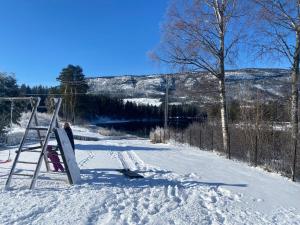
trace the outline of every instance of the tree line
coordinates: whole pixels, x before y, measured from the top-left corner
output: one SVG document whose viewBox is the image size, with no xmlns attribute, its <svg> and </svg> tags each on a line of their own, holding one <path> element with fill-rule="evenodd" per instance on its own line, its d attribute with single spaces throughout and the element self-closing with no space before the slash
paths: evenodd
<svg viewBox="0 0 300 225">
<path fill-rule="evenodd" d="M 0 97 L 36 96 L 41 98 L 40 105 L 44 107 L 38 109 L 39 112 L 50 112 L 54 109 L 49 98 L 58 97 L 63 97 L 62 109 L 60 112 L 60 117 L 67 121 L 73 122 L 80 121 L 87 121 L 94 120 L 100 117 L 108 117 L 112 119 L 141 120 L 162 120 L 164 113 L 164 103 L 160 106 L 144 105 L 139 105 L 133 102 L 127 101 L 125 102 L 119 98 L 106 95 L 94 95 L 88 93 L 88 86 L 84 78 L 83 70 L 78 66 L 69 65 L 63 69 L 57 79 L 60 81 L 60 85 L 56 87 L 49 87 L 40 85 L 31 87 L 24 84 L 18 86 L 14 77 L 4 73 L 0 73 Z M 196 106 L 192 105 L 170 106 L 170 116 L 181 118 L 196 117 L 201 114 Z M 10 123 L 11 101 L 0 101 L 0 134 L 4 134 Z M 22 111 L 31 110 L 29 102 L 13 101 L 13 123 L 18 123 Z"/>
</svg>

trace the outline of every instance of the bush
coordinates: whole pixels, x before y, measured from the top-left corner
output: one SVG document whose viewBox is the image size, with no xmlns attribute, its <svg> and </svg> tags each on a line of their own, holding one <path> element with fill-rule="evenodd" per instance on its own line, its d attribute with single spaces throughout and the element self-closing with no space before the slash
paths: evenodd
<svg viewBox="0 0 300 225">
<path fill-rule="evenodd" d="M 164 128 L 158 127 L 155 128 L 157 129 L 153 129 L 150 133 L 149 136 L 151 143 L 166 143 L 169 138 L 168 134 L 168 130 L 164 130 Z"/>
<path fill-rule="evenodd" d="M 121 136 L 125 135 L 125 133 L 118 131 L 117 131 L 113 128 L 101 128 L 103 127 L 99 128 L 98 132 L 100 135 L 107 136 Z"/>
</svg>

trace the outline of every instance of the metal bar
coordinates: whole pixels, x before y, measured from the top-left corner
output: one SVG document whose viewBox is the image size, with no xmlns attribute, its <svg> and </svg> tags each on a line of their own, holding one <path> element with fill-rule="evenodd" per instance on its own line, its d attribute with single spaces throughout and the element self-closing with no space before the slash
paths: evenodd
<svg viewBox="0 0 300 225">
<path fill-rule="evenodd" d="M 22 176 L 34 177 L 32 176 L 34 175 L 27 174 L 13 173 L 13 175 Z"/>
<path fill-rule="evenodd" d="M 34 138 L 29 138 L 25 140 L 27 141 L 31 141 L 36 142 L 36 141 L 40 142 L 44 141 L 44 139 Z"/>
<path fill-rule="evenodd" d="M 18 161 L 18 163 L 27 164 L 38 164 L 36 162 L 32 162 L 22 161 Z"/>
<path fill-rule="evenodd" d="M 65 172 L 61 172 L 60 170 L 60 172 L 52 171 L 47 173 L 54 174 L 61 174 L 65 175 L 66 173 Z"/>
<path fill-rule="evenodd" d="M 37 153 L 41 153 L 41 151 L 37 151 L 33 150 L 22 149 L 21 152 L 26 152 Z M 15 152 L 18 153 L 18 150 Z"/>
<path fill-rule="evenodd" d="M 30 187 L 30 189 L 33 189 L 35 186 L 42 163 L 42 159 L 44 158 L 44 154 L 46 151 L 47 146 L 51 132 L 53 129 L 57 120 L 58 115 L 60 108 L 62 100 L 63 99 L 59 98 L 56 103 L 55 106 L 55 110 L 53 114 L 49 128 L 47 132 L 46 138 L 43 144 L 44 144 L 42 150 L 42 151 L 39 158 L 38 163 L 36 167 L 36 169 L 34 173 Z M 56 100 L 55 98 L 54 100 Z"/>
<path fill-rule="evenodd" d="M 21 151 L 28 150 L 34 150 L 42 148 L 42 146 L 30 146 L 32 147 L 27 147 L 22 149 Z M 23 147 L 24 147 L 24 146 L 23 145 Z"/>
<path fill-rule="evenodd" d="M 40 126 L 36 125 L 38 126 L 32 126 L 28 128 L 31 130 L 37 130 L 38 131 L 43 130 L 47 131 L 48 129 L 49 128 L 44 126 Z"/>
<path fill-rule="evenodd" d="M 34 98 L 37 99 L 40 97 L 0 97 L 0 100 L 6 101 L 17 100 L 30 100 Z"/>
<path fill-rule="evenodd" d="M 37 106 L 39 105 L 41 99 L 39 98 L 37 98 L 37 101 L 35 106 L 32 110 L 32 112 L 30 118 L 26 127 L 25 132 L 22 138 L 19 148 L 11 169 L 5 185 L 5 189 L 8 189 L 10 186 L 11 180 L 15 170 L 16 166 L 18 160 L 22 149 L 25 142 L 26 137 L 28 134 L 28 128 L 30 125 L 34 116 L 35 115 L 37 110 Z"/>
<path fill-rule="evenodd" d="M 55 164 L 60 163 L 64 163 L 62 161 L 54 162 L 47 160 L 47 163 Z"/>
<path fill-rule="evenodd" d="M 47 109 L 47 106 L 39 106 L 38 109 Z"/>
</svg>

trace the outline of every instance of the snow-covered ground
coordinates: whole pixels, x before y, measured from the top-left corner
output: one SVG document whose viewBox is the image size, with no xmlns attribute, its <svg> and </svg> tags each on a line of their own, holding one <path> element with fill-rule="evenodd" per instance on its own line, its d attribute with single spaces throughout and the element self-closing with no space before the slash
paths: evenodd
<svg viewBox="0 0 300 225">
<path fill-rule="evenodd" d="M 76 157 L 81 171 L 82 181 L 80 185 L 68 186 L 65 175 L 54 175 L 42 174 L 35 190 L 27 190 L 28 180 L 24 179 L 14 180 L 12 190 L 6 191 L 0 190 L 0 224 L 128 224 L 247 224 L 300 224 L 300 184 L 291 181 L 276 174 L 271 174 L 259 169 L 250 167 L 246 164 L 228 160 L 211 152 L 204 151 L 184 145 L 172 144 L 152 144 L 147 140 L 130 136 L 120 137 L 105 137 L 76 126 L 74 130 L 76 134 L 98 137 L 100 141 L 76 141 Z M 124 167 L 139 171 L 145 178 L 130 180 L 115 170 Z M 6 178 L 12 163 L 0 164 L 0 188 L 3 189 Z M 5 156 L 8 150 L 0 152 L 0 157 Z M 63 181 L 54 181 L 49 178 L 58 178 Z M 27 160 L 33 156 L 27 155 Z M 22 169 L 29 170 L 29 166 Z"/>
</svg>

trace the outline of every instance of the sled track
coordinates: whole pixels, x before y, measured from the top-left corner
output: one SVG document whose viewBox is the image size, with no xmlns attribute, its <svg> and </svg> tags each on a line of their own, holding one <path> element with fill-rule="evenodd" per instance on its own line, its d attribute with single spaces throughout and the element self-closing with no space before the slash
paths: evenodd
<svg viewBox="0 0 300 225">
<path fill-rule="evenodd" d="M 82 168 L 87 164 L 88 164 L 88 162 L 94 158 L 95 158 L 95 154 L 91 151 L 89 151 L 88 155 L 85 159 L 81 160 L 78 164 L 79 167 Z"/>
<path fill-rule="evenodd" d="M 120 162 L 124 169 L 137 170 L 145 169 L 144 162 L 132 151 L 125 151 L 123 152 L 119 152 L 118 154 L 118 158 Z"/>
</svg>

